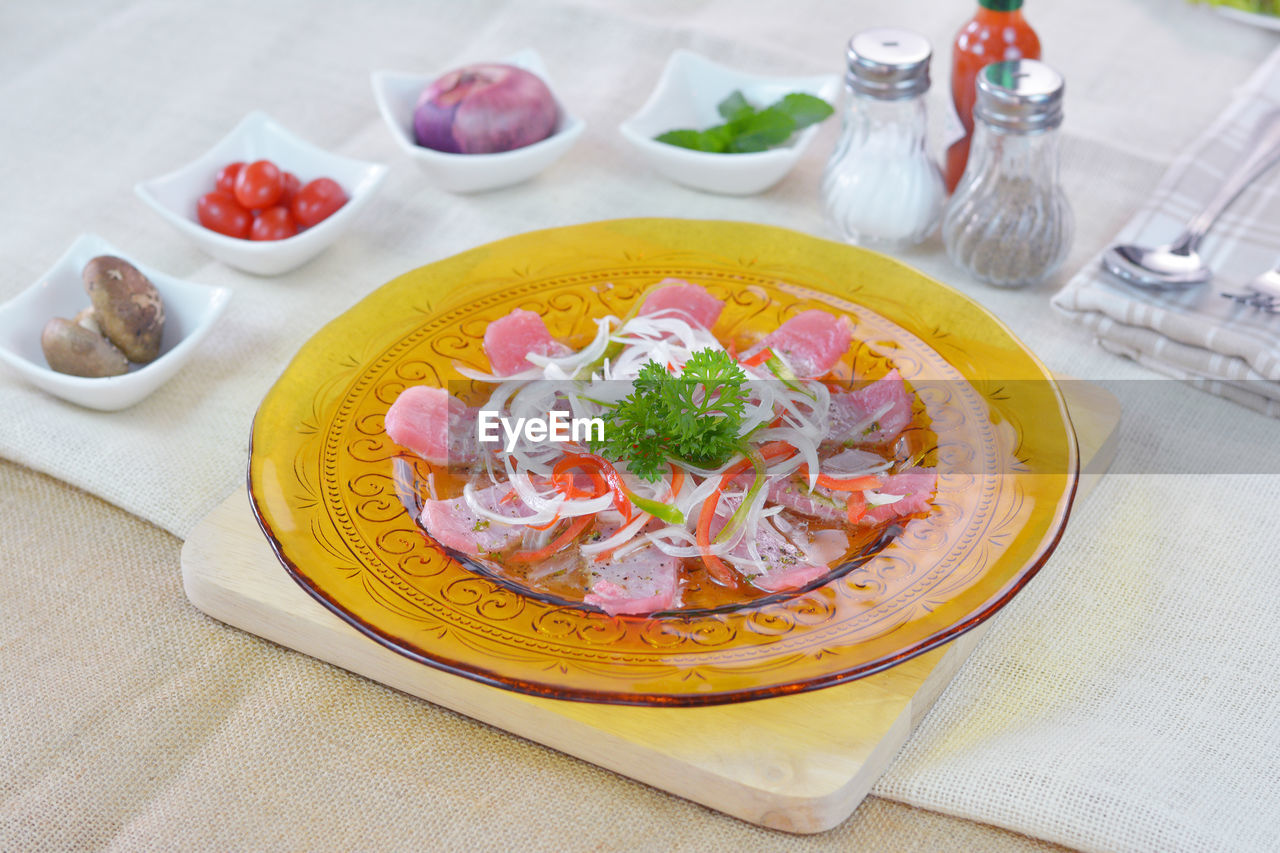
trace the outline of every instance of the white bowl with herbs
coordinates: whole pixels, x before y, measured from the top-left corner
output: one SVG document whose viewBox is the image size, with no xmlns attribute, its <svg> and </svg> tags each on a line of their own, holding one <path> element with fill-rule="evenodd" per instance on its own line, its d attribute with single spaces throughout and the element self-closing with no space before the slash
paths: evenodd
<svg viewBox="0 0 1280 853">
<path fill-rule="evenodd" d="M 817 125 L 830 116 L 841 86 L 837 75 L 772 77 L 729 68 L 691 51 L 678 50 L 673 53 L 644 107 L 620 125 L 621 134 L 663 177 L 701 191 L 732 195 L 748 195 L 762 192 L 780 181 L 796 164 L 817 133 Z"/>
</svg>

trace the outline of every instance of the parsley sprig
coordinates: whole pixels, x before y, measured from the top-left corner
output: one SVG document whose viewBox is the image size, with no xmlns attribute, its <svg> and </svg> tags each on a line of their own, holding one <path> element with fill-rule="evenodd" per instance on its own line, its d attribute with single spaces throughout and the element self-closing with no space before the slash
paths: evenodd
<svg viewBox="0 0 1280 853">
<path fill-rule="evenodd" d="M 748 102 L 741 91 L 735 91 L 717 105 L 717 110 L 725 122 L 703 130 L 679 129 L 668 131 L 655 137 L 657 141 L 695 150 L 713 153 L 746 153 L 763 151 L 785 143 L 796 131 L 824 120 L 833 113 L 833 108 L 821 98 L 801 92 L 790 93 L 775 103 L 763 109 L 758 109 Z"/>
<path fill-rule="evenodd" d="M 746 398 L 746 375 L 732 357 L 722 351 L 707 349 L 693 353 L 678 376 L 670 373 L 665 366 L 654 362 L 646 364 L 633 382 L 632 393 L 613 407 L 607 418 L 604 441 L 593 442 L 593 449 L 610 459 L 625 461 L 630 472 L 647 481 L 657 481 L 666 473 L 668 459 L 701 467 L 718 467 L 741 449 L 738 433 L 743 421 Z"/>
</svg>

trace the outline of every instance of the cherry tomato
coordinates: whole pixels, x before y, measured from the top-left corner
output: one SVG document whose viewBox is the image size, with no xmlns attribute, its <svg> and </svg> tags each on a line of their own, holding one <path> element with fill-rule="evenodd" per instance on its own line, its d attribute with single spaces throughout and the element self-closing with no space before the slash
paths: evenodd
<svg viewBox="0 0 1280 853">
<path fill-rule="evenodd" d="M 282 173 L 273 163 L 267 160 L 259 160 L 244 166 L 239 172 L 235 180 L 235 195 L 240 204 L 247 209 L 265 209 L 278 203 L 284 188 Z"/>
<path fill-rule="evenodd" d="M 283 191 L 278 204 L 288 207 L 302 186 L 301 182 L 295 174 L 285 171 L 282 176 Z"/>
<path fill-rule="evenodd" d="M 301 227 L 306 228 L 311 227 L 330 216 L 347 202 L 347 195 L 336 182 L 328 178 L 317 178 L 301 188 L 293 199 L 291 207 L 294 218 Z"/>
<path fill-rule="evenodd" d="M 298 230 L 295 220 L 287 208 L 282 205 L 277 205 L 264 211 L 254 219 L 251 229 L 250 239 L 256 241 L 285 239 L 294 236 Z"/>
<path fill-rule="evenodd" d="M 241 161 L 237 161 L 224 166 L 218 173 L 216 179 L 216 190 L 230 195 L 234 195 L 235 182 L 238 175 L 245 164 Z"/>
<path fill-rule="evenodd" d="M 198 221 L 206 228 L 228 236 L 244 239 L 249 237 L 252 224 L 251 214 L 230 194 L 215 191 L 200 197 L 197 206 Z"/>
</svg>

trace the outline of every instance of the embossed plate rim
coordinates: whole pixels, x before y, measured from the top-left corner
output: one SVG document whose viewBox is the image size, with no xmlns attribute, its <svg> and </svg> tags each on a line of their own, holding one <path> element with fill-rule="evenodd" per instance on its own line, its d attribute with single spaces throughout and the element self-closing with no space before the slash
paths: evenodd
<svg viewBox="0 0 1280 853">
<path fill-rule="evenodd" d="M 266 517 L 253 484 L 254 441 L 262 408 L 255 414 L 247 476 L 253 512 L 273 550 L 291 576 L 320 603 L 367 636 L 415 660 L 438 669 L 498 687 L 544 697 L 616 704 L 690 706 L 758 699 L 832 686 L 881 671 L 950 641 L 993 615 L 1037 573 L 1059 542 L 1069 516 L 1078 480 L 1079 455 L 1075 435 L 1062 393 L 1043 364 L 1000 320 L 968 297 L 891 258 L 889 264 L 918 278 L 931 287 L 941 288 L 962 301 L 1001 331 L 1049 382 L 1068 444 L 1070 467 L 1067 486 L 1059 496 L 1049 529 L 1053 534 L 1040 536 L 1033 553 L 1009 579 L 966 617 L 936 631 L 909 646 L 847 669 L 782 684 L 699 693 L 655 693 L 591 690 L 527 680 L 477 665 L 474 661 L 461 662 L 429 652 L 409 640 L 386 631 L 345 608 L 294 563 Z M 802 288 L 873 310 L 849 296 L 808 282 Z M 735 225 L 786 232 L 812 241 L 819 238 L 770 226 L 756 226 L 743 223 L 708 223 L 715 225 Z M 616 220 L 587 226 L 633 223 L 671 223 L 677 220 Z M 434 313 L 458 307 L 458 302 L 445 300 L 430 311 Z M 584 227 L 571 226 L 515 236 L 520 237 Z M 487 244 L 469 251 L 474 252 L 495 244 Z"/>
</svg>

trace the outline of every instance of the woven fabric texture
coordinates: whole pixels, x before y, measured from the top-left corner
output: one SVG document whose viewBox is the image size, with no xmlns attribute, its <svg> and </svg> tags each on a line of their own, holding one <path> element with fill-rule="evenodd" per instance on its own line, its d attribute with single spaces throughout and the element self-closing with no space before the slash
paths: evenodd
<svg viewBox="0 0 1280 853">
<path fill-rule="evenodd" d="M 181 542 L 175 537 L 58 481 L 0 460 L 0 553 L 5 553 L 0 637 L 0 849 L 38 853 L 72 850 L 535 850 L 750 851 L 780 850 L 988 851 L 1006 853 L 1060 850 L 1058 846 L 995 828 L 872 797 L 844 824 L 819 836 L 799 837 L 751 826 L 220 624 L 185 603 L 177 567 Z M 49 536 L 49 516 L 75 518 L 76 536 Z"/>
</svg>

